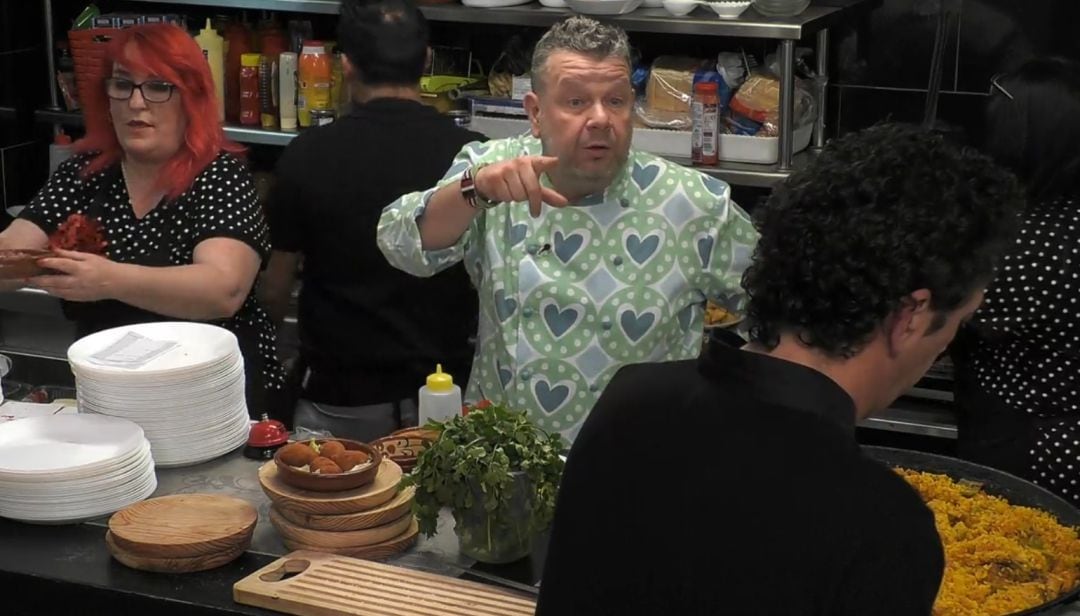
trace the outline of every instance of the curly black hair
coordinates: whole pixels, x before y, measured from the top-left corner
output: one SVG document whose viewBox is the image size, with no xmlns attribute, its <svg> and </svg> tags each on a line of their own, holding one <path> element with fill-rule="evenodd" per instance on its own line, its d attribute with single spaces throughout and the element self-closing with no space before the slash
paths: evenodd
<svg viewBox="0 0 1080 616">
<path fill-rule="evenodd" d="M 938 327 L 944 322 L 944 313 L 957 308 L 992 279 L 997 260 L 1011 240 L 1025 199 L 1014 177 L 974 150 L 954 147 L 940 136 L 906 125 L 884 124 L 833 140 L 815 160 L 780 184 L 754 217 L 761 236 L 750 266 L 743 275 L 743 285 L 749 296 L 748 316 L 751 339 L 771 349 L 778 345 L 782 334 L 796 334 L 803 343 L 830 356 L 850 358 L 863 348 L 886 317 L 896 311 L 911 292 L 925 288 L 931 291 L 933 309 L 939 312 Z"/>
</svg>

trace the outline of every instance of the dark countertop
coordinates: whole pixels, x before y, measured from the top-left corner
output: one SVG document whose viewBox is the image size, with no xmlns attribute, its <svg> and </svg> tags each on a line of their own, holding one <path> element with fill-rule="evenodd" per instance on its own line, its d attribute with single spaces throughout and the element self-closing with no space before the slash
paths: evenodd
<svg viewBox="0 0 1080 616">
<path fill-rule="evenodd" d="M 259 486 L 256 474 L 261 462 L 250 460 L 235 452 L 220 459 L 192 467 L 158 470 L 159 486 L 154 496 L 182 493 L 222 493 L 249 500 L 260 513 L 250 550 L 229 565 L 209 571 L 185 574 L 162 574 L 133 570 L 112 559 L 104 545 L 107 517 L 72 526 L 35 525 L 0 519 L 0 588 L 5 589 L 0 609 L 3 616 L 46 615 L 149 614 L 153 616 L 231 614 L 262 615 L 276 613 L 232 602 L 232 584 L 288 552 L 267 517 L 270 503 Z M 495 583 L 514 590 L 536 593 L 545 544 L 539 539 L 532 557 L 509 565 L 495 566 L 481 565 L 458 553 L 452 518 L 445 510 L 437 534 L 430 538 L 421 537 L 415 547 L 384 562 L 484 583 Z"/>
</svg>

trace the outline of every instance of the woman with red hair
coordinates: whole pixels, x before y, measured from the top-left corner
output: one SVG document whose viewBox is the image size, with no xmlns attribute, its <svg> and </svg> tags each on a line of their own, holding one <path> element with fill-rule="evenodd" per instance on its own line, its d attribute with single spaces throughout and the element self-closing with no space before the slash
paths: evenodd
<svg viewBox="0 0 1080 616">
<path fill-rule="evenodd" d="M 249 410 L 254 417 L 265 411 L 276 415 L 273 392 L 283 386 L 282 370 L 275 356 L 275 329 L 255 298 L 254 283 L 268 251 L 268 233 L 250 172 L 236 156 L 243 148 L 226 140 L 219 122 L 209 66 L 194 40 L 179 27 L 159 24 L 125 28 L 110 43 L 106 52 L 108 75 L 92 100 L 84 101 L 86 137 L 75 144 L 77 155 L 62 165 L 19 217 L 0 236 L 0 248 L 42 249 L 50 246 L 50 237 L 76 213 L 98 222 L 105 239 L 105 255 L 51 248 L 55 256 L 37 261 L 51 273 L 31 278 L 28 283 L 63 299 L 66 314 L 77 323 L 80 336 L 111 327 L 156 320 L 212 321 L 236 333 L 245 359 Z"/>
</svg>

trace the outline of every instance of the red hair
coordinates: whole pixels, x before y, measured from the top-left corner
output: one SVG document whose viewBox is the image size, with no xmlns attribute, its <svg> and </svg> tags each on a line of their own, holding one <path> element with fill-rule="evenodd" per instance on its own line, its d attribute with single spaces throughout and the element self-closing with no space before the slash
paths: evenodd
<svg viewBox="0 0 1080 616">
<path fill-rule="evenodd" d="M 123 29 L 107 44 L 104 75 L 111 76 L 117 62 L 132 71 L 144 72 L 175 84 L 187 122 L 187 127 L 181 148 L 165 163 L 156 186 L 172 200 L 190 188 L 199 173 L 213 161 L 221 151 L 240 154 L 246 148 L 226 139 L 220 123 L 214 84 L 207 61 L 194 39 L 184 30 L 172 24 L 146 24 Z M 86 135 L 74 145 L 77 152 L 98 152 L 81 173 L 86 177 L 106 169 L 122 158 L 123 153 L 112 124 L 103 78 L 100 86 L 88 90 L 94 100 L 84 104 L 84 109 L 103 109 L 103 113 L 85 115 Z"/>
</svg>

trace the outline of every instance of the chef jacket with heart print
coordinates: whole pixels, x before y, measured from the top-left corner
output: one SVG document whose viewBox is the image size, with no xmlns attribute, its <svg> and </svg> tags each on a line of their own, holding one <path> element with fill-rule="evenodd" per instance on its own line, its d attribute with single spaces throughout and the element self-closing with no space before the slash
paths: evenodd
<svg viewBox="0 0 1080 616">
<path fill-rule="evenodd" d="M 758 235 L 746 213 L 730 200 L 728 186 L 722 181 L 643 152 L 633 151 L 606 192 L 563 209 L 544 205 L 540 217 L 532 218 L 527 202 L 504 203 L 477 216 L 455 246 L 435 251 L 423 251 L 417 222 L 434 190 L 457 181 L 470 165 L 495 163 L 526 155 L 541 155 L 540 140 L 526 136 L 465 145 L 437 188 L 403 196 L 384 210 L 378 228 L 378 245 L 392 265 L 418 276 L 429 276 L 463 259 L 479 294 L 480 313 L 476 355 L 465 399 L 470 402 L 485 398 L 528 413 L 539 427 L 572 438 L 615 372 L 624 364 L 694 358 L 701 351 L 705 300 L 709 298 L 737 313 L 746 301 L 739 281 L 748 264 Z M 415 299 L 439 303 L 438 297 Z"/>
</svg>

